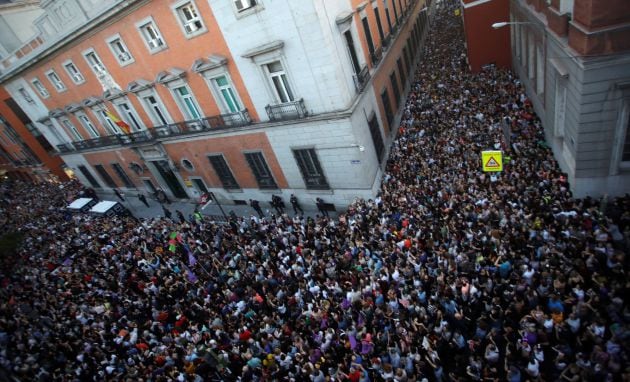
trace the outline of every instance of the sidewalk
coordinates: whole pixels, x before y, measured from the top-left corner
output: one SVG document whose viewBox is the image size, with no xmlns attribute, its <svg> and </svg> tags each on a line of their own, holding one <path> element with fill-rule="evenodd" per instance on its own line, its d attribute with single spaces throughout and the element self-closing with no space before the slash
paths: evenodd
<svg viewBox="0 0 630 382">
<path fill-rule="evenodd" d="M 138 199 L 137 193 L 128 193 L 124 195 L 124 201 L 122 201 L 113 193 L 101 192 L 97 192 L 98 196 L 101 200 L 106 200 L 118 202 L 128 209 L 136 218 L 151 218 L 164 216 L 162 205 L 157 200 L 147 197 L 149 208 Z M 162 204 L 172 213 L 172 217 L 176 218 L 176 211 L 178 210 L 182 212 L 187 219 L 193 212 L 197 204 L 190 200 L 178 200 Z M 221 204 L 223 210 L 228 217 L 231 210 L 239 217 L 248 217 L 252 215 L 258 216 L 256 212 L 248 205 Z M 224 221 L 225 219 L 219 207 L 216 203 L 210 203 L 205 209 L 200 210 L 203 215 L 211 217 L 218 221 Z M 315 205 L 311 205 L 301 204 L 305 216 L 315 217 L 316 215 L 320 214 Z M 268 202 L 261 201 L 260 204 L 267 218 L 276 213 L 275 209 L 270 206 Z M 290 217 L 294 216 L 293 209 L 288 201 L 285 201 L 286 206 L 285 211 Z M 329 211 L 329 217 L 337 217 L 341 211 Z"/>
</svg>

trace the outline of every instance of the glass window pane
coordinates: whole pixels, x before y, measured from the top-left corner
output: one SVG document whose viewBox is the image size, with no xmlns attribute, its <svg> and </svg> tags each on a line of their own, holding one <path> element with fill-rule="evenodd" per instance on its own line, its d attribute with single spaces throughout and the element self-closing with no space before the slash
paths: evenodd
<svg viewBox="0 0 630 382">
<path fill-rule="evenodd" d="M 237 110 L 229 93 L 228 89 L 222 89 L 221 92 L 226 103 L 230 112 L 236 112 Z"/>
<path fill-rule="evenodd" d="M 290 88 L 286 75 L 282 74 L 281 77 L 283 84 L 288 96 L 289 101 L 293 101 L 294 99 L 294 97 Z"/>
<path fill-rule="evenodd" d="M 281 72 L 283 71 L 282 65 L 280 61 L 276 61 L 267 65 L 270 73 Z"/>
<path fill-rule="evenodd" d="M 275 76 L 272 79 L 275 88 L 279 98 L 282 103 L 288 102 L 288 99 L 280 81 L 279 77 Z"/>
<path fill-rule="evenodd" d="M 218 86 L 227 86 L 228 84 L 227 78 L 224 76 L 219 76 L 221 77 L 217 77 L 215 80 Z"/>
</svg>

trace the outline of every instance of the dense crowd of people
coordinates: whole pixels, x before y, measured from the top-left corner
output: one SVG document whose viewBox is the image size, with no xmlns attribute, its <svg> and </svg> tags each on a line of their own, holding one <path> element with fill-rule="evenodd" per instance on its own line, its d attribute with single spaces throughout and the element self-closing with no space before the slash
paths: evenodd
<svg viewBox="0 0 630 382">
<path fill-rule="evenodd" d="M 18 230 L 24 237 L 18 256 L 2 258 L 0 301 L 0 367 L 21 380 L 54 381 L 399 381 L 621 381 L 630 379 L 628 356 L 629 322 L 627 259 L 630 237 L 630 197 L 576 200 L 544 140 L 542 128 L 518 79 L 507 70 L 491 68 L 474 75 L 466 69 L 460 21 L 444 1 L 430 28 L 423 59 L 407 99 L 401 124 L 391 151 L 379 196 L 372 200 L 356 200 L 340 218 L 306 218 L 301 214 L 266 215 L 234 218 L 229 224 L 218 224 L 197 213 L 189 219 L 115 217 L 105 218 L 69 213 L 63 208 L 82 192 L 77 183 L 28 185 L 15 182 L 1 186 L 2 212 L 8 217 L 4 230 Z M 504 172 L 492 174 L 481 172 L 480 151 L 487 148 L 504 150 Z M 502 120 L 511 126 L 509 145 L 503 135 Z"/>
</svg>

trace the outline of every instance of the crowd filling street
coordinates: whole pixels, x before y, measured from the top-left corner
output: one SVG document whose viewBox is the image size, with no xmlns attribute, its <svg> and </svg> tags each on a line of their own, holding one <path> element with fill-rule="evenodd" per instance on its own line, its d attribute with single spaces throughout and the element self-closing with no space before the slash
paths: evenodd
<svg viewBox="0 0 630 382">
<path fill-rule="evenodd" d="M 232 217 L 229 224 L 214 222 L 200 214 L 138 219 L 131 216 L 98 217 L 66 211 L 65 207 L 84 192 L 78 183 L 32 185 L 15 182 L 0 185 L 3 232 L 18 231 L 24 238 L 17 256 L 2 256 L 0 294 L 0 369 L 22 381 L 399 381 L 630 381 L 628 354 L 630 314 L 627 271 L 630 236 L 630 196 L 575 199 L 544 138 L 543 129 L 518 78 L 508 70 L 489 67 L 480 74 L 470 74 L 465 63 L 461 21 L 444 2 L 433 19 L 384 174 L 379 194 L 372 200 L 357 200 L 337 217 L 306 217 L 288 208 L 281 215 L 252 210 L 251 216 Z M 483 173 L 480 154 L 485 148 L 504 151 L 504 167 L 502 173 Z M 503 134 L 502 120 L 511 127 L 509 144 Z"/>
</svg>

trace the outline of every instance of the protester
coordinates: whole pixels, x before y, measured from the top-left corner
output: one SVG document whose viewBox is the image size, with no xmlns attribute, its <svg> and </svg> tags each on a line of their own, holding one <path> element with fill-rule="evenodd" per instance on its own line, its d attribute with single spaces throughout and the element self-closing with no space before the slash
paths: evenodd
<svg viewBox="0 0 630 382">
<path fill-rule="evenodd" d="M 0 185 L 6 232 L 17 230 L 25 238 L 17 256 L 3 257 L 0 296 L 0 366 L 20 380 L 223 381 L 468 381 L 583 380 L 620 381 L 629 378 L 628 347 L 630 314 L 627 271 L 630 236 L 630 195 L 605 200 L 573 198 L 567 181 L 544 142 L 544 133 L 519 80 L 507 70 L 491 68 L 475 76 L 462 67 L 462 30 L 460 18 L 453 16 L 456 2 L 442 1 L 432 24 L 422 61 L 408 96 L 398 134 L 392 146 L 378 197 L 374 200 L 356 200 L 339 219 L 279 216 L 235 217 L 225 226 L 199 216 L 186 222 L 162 217 L 137 221 L 128 217 L 98 217 L 69 213 L 63 208 L 82 193 L 78 185 L 28 185 L 18 182 Z M 480 151 L 490 147 L 503 149 L 508 159 L 501 174 L 482 173 Z M 510 145 L 504 144 L 500 122 L 506 116 L 511 124 Z"/>
</svg>

